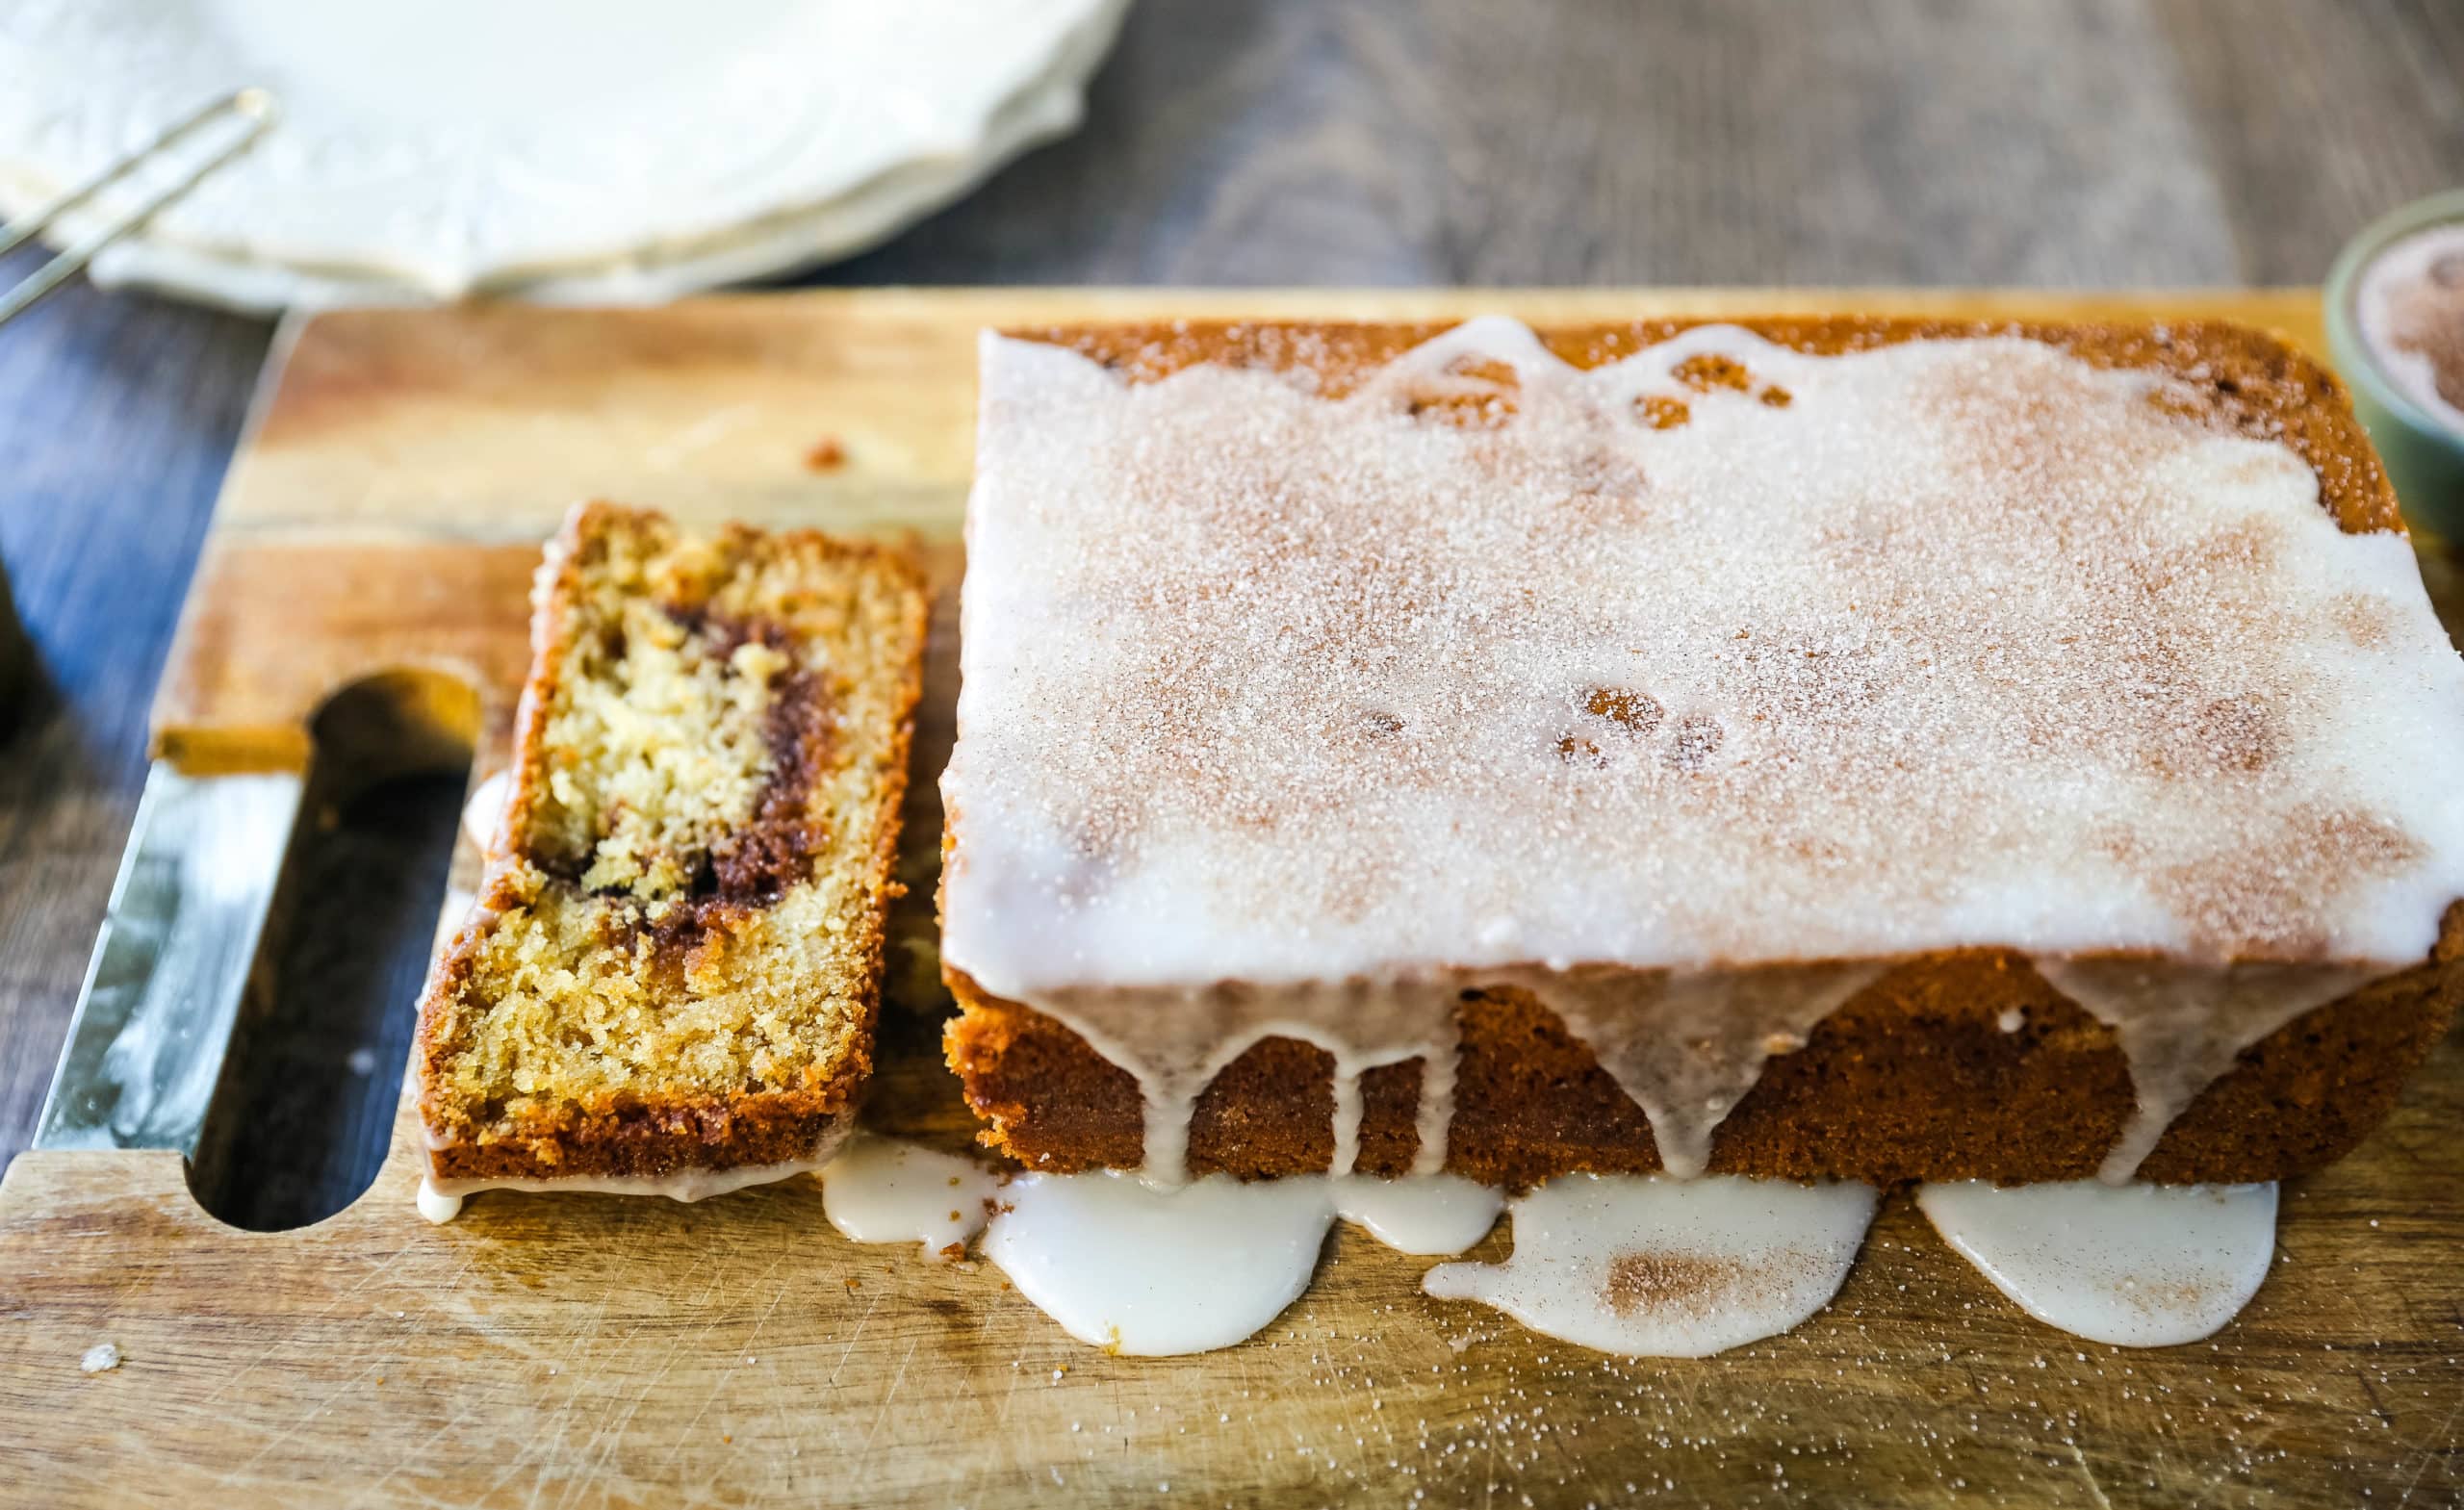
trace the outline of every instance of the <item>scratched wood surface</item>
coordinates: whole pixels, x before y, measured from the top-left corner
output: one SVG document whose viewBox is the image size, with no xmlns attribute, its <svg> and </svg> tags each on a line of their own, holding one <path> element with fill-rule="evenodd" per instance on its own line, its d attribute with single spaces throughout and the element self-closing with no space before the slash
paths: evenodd
<svg viewBox="0 0 2464 1510">
<path fill-rule="evenodd" d="M 76 1504 L 1116 1503 L 1424 1502 L 2065 1505 L 2451 1503 L 2464 1489 L 2464 1042 L 2450 1041 L 2362 1153 L 2287 1192 L 2277 1268 L 2246 1315 L 2212 1344 L 2138 1353 L 2074 1341 L 2029 1322 L 1938 1243 L 1902 1198 L 1889 1203 L 1836 1304 L 1794 1333 L 1710 1361 L 1615 1361 L 1544 1340 L 1480 1309 L 1421 1297 L 1415 1261 L 1339 1228 L 1311 1294 L 1243 1348 L 1177 1361 L 1114 1359 L 1071 1342 L 985 1267 L 946 1267 L 836 1238 L 808 1179 L 706 1202 L 484 1195 L 443 1229 L 414 1215 L 415 1127 L 403 1117 L 375 1189 L 336 1218 L 287 1234 L 243 1233 L 202 1214 L 175 1155 L 25 1154 L 0 1182 L 0 1502 Z M 706 518 L 738 516 L 913 537 L 948 586 L 970 456 L 971 331 L 984 322 L 1235 313 L 1419 318 L 1502 309 L 1534 320 L 1836 308 L 2080 317 L 2236 315 L 2319 345 L 2312 294 L 1226 294 L 799 293 L 619 315 L 512 309 L 329 316 L 301 329 L 228 483 L 154 717 L 161 750 L 197 767 L 290 766 L 309 757 L 305 726 L 337 686 L 380 671 L 400 725 L 368 758 L 431 764 L 475 736 L 481 772 L 496 761 L 523 647 L 523 587 L 536 543 L 570 498 L 603 493 Z M 943 1004 L 930 960 L 931 779 L 947 748 L 954 644 L 938 619 L 906 863 L 916 892 L 899 922 L 873 1123 L 958 1149 L 971 1131 L 935 1045 Z M 2445 608 L 2462 607 L 2448 557 L 2423 543 Z M 109 1341 L 126 1361 L 89 1377 L 80 1355 Z M 844 464 L 810 465 L 826 439 Z"/>
</svg>

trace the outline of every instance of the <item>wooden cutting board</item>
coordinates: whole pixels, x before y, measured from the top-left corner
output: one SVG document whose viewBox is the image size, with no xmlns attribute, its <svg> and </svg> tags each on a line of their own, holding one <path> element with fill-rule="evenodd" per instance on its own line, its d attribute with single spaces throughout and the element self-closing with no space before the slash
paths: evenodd
<svg viewBox="0 0 2464 1510">
<path fill-rule="evenodd" d="M 1618 1361 L 1534 1336 L 1486 1310 L 1420 1295 L 1425 1267 L 1339 1227 L 1311 1293 L 1245 1347 L 1194 1359 L 1115 1359 L 1072 1342 L 985 1267 L 943 1267 L 836 1238 L 808 1179 L 706 1202 L 483 1196 L 445 1228 L 415 1215 L 416 1126 L 405 1113 L 375 1188 L 340 1216 L 289 1234 L 230 1230 L 196 1207 L 178 1154 L 32 1152 L 0 1182 L 0 1501 L 51 1504 L 962 1504 L 1340 1501 L 1446 1504 L 1993 1502 L 2044 1505 L 2455 1503 L 2464 1476 L 2464 1043 L 2451 1040 L 2361 1154 L 2286 1191 L 2277 1269 L 2245 1315 L 2211 1344 L 2139 1353 L 2073 1340 L 2028 1320 L 1938 1241 L 1903 1197 L 1889 1202 L 1836 1303 L 1795 1332 L 1709 1361 Z M 293 767 L 307 757 L 307 720 L 336 687 L 377 672 L 405 722 L 390 753 L 477 742 L 479 775 L 497 764 L 525 649 L 524 594 L 536 548 L 569 499 L 601 495 L 678 511 L 916 536 L 951 588 L 971 450 L 972 333 L 982 324 L 1227 315 L 1440 319 L 1497 309 L 1536 320 L 1852 309 L 1958 316 L 2242 318 L 2323 349 L 2315 294 L 2100 295 L 1655 292 L 1296 294 L 889 291 L 757 295 L 622 314 L 493 307 L 325 315 L 290 331 L 222 499 L 156 713 L 161 752 L 193 770 Z M 889 992 L 875 1125 L 958 1148 L 972 1132 L 937 1057 L 928 884 L 955 673 L 945 590 L 919 744 L 902 949 Z M 2451 628 L 2464 602 L 2448 558 L 2424 545 Z M 126 1362 L 90 1377 L 80 1355 L 106 1341 Z"/>
</svg>

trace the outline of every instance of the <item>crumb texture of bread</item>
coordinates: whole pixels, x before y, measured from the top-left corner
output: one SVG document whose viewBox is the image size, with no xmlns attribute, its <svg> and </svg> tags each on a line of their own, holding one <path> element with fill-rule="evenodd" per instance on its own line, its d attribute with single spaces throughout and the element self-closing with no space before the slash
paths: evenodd
<svg viewBox="0 0 2464 1510">
<path fill-rule="evenodd" d="M 596 504 L 577 510 L 546 556 L 534 599 L 534 665 L 519 719 L 503 854 L 493 856 L 477 910 L 440 961 L 423 1005 L 422 1104 L 440 1177 L 650 1176 L 681 1166 L 719 1168 L 807 1158 L 848 1109 L 869 1067 L 889 877 L 921 653 L 925 602 L 916 574 L 893 553 L 808 532 L 768 534 L 735 525 L 706 539 L 683 533 L 659 515 Z"/>
</svg>

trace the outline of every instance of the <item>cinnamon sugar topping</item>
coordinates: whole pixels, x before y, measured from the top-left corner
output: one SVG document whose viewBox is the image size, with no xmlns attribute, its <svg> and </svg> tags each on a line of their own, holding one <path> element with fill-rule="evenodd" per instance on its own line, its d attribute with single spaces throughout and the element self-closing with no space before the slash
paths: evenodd
<svg viewBox="0 0 2464 1510">
<path fill-rule="evenodd" d="M 1638 1355 L 1705 1356 L 1790 1328 L 1828 1303 L 1850 1268 L 1876 1207 L 1876 1191 L 1858 1185 L 1804 1185 L 1719 1176 L 1685 1183 L 1649 1178 L 1577 1175 L 1560 1178 L 1513 1202 L 1514 1249 L 1506 1263 L 1443 1265 L 1424 1276 L 1424 1291 L 1442 1299 L 1483 1300 L 1548 1335 L 1603 1350 Z"/>
<path fill-rule="evenodd" d="M 1742 1259 L 1644 1250 L 1624 1253 L 1609 1263 L 1604 1295 L 1610 1311 L 1624 1318 L 1641 1312 L 1708 1314 L 1721 1308 L 1753 1282 L 1752 1267 Z"/>
<path fill-rule="evenodd" d="M 1577 371 L 1518 323 L 1491 318 L 1457 326 L 1338 389 L 1310 371 L 1198 366 L 1140 381 L 1054 344 L 987 338 L 958 750 L 943 784 L 956 821 L 945 889 L 945 958 L 993 993 L 1043 1006 L 1059 992 L 1409 978 L 1475 985 L 1508 965 L 1712 972 L 1771 961 L 1865 960 L 1976 944 L 2056 958 L 2139 950 L 2182 962 L 2416 962 L 2464 883 L 2464 781 L 2423 768 L 2426 752 L 2464 749 L 2464 670 L 2432 615 L 2403 537 L 2341 531 L 2293 448 L 2218 419 L 2199 388 L 2152 370 L 2103 369 L 2020 337 L 1913 340 L 1818 357 L 1725 326 L 1696 327 L 1603 368 Z"/>
</svg>

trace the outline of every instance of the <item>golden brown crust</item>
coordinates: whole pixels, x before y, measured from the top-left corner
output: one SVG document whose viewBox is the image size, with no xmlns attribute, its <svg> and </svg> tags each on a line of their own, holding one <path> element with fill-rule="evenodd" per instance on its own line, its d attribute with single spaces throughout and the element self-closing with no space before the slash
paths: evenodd
<svg viewBox="0 0 2464 1510">
<path fill-rule="evenodd" d="M 1719 1127 L 1709 1166 L 1715 1171 L 1799 1178 L 1851 1178 L 1887 1185 L 1918 1180 L 1989 1179 L 2013 1184 L 2092 1177 L 2134 1106 L 2128 1068 L 2112 1030 L 2051 987 L 2020 956 L 1991 949 L 1923 955 L 1899 963 L 1815 1027 L 1804 1048 L 1770 1060 L 1758 1084 Z M 2288 1179 L 2343 1157 L 2384 1116 L 2464 1000 L 2464 903 L 2450 909 L 2433 959 L 2303 1015 L 2250 1048 L 2177 1119 L 2140 1171 L 2160 1184 Z M 1650 1172 L 1660 1165 L 1646 1117 L 1556 1016 L 1521 990 L 1495 990 L 1468 998 L 1457 1014 L 1462 1036 L 1447 1168 L 1483 1182 L 1521 1188 L 1565 1171 Z M 1069 1171 L 1140 1163 L 1143 1114 L 1136 1082 L 1052 1017 L 988 994 L 956 970 L 949 981 L 962 1008 L 945 1031 L 945 1047 L 990 1145 L 1036 1168 Z M 1272 1037 L 1233 1062 L 1200 1098 L 1189 1139 L 1191 1171 L 1256 1178 L 1323 1170 L 1332 1157 L 1333 1060 L 1312 1044 Z M 1418 1060 L 1368 1073 L 1358 1168 L 1389 1177 L 1407 1172 L 1417 1146 Z M 2022 1013 L 2017 1032 L 1998 1025 L 2012 1010 Z"/>
<path fill-rule="evenodd" d="M 1819 1025 L 1803 1049 L 1771 1060 L 1755 1090 L 1721 1124 L 1710 1164 L 1715 1170 L 1799 1178 L 2060 1180 L 2092 1175 L 2135 1105 L 2126 1061 L 2110 1029 L 2055 990 L 2017 954 L 1972 949 L 1903 960 Z M 2430 960 L 2305 1014 L 2253 1046 L 2178 1117 L 2140 1172 L 2166 1183 L 2275 1180 L 2318 1167 L 2347 1153 L 2384 1116 L 2464 1000 L 2464 902 L 2450 909 Z M 1835 317 L 1731 320 L 1785 347 L 1828 354 L 1926 338 L 2017 336 L 2049 344 L 2098 366 L 2162 370 L 2195 389 L 2210 422 L 2288 443 L 2318 473 L 2322 501 L 2347 532 L 2402 531 L 2392 491 L 2336 377 L 2271 335 L 2229 323 L 2076 325 Z M 1646 1172 L 1659 1165 L 1645 1115 L 1553 1014 L 1521 991 L 1489 991 L 1465 1000 L 1449 1169 L 1514 1187 L 1574 1170 Z M 1136 1081 L 1050 1016 L 986 993 L 962 971 L 944 970 L 962 1010 L 945 1032 L 946 1052 L 992 1145 L 1036 1167 L 1060 1171 L 1140 1163 L 1143 1116 Z M 1269 1038 L 1228 1066 L 1198 1101 L 1188 1142 L 1191 1170 L 1260 1177 L 1323 1170 L 1332 1157 L 1332 1057 L 1307 1043 Z M 1306 364 L 1331 397 L 1449 325 L 1311 325 L 1260 322 L 1024 330 L 1013 334 L 1069 346 L 1141 382 L 1205 361 L 1281 370 Z M 1402 1174 L 1416 1150 L 1417 1060 L 1368 1073 L 1358 1168 Z M 1706 320 L 1679 319 L 1543 330 L 1550 349 L 1580 368 L 1610 362 Z M 2011 1010 L 2022 1014 L 2018 1032 L 1999 1027 Z"/>
<path fill-rule="evenodd" d="M 858 955 L 846 981 L 833 983 L 842 1014 L 825 1057 L 752 1088 L 680 1093 L 656 1085 L 603 1087 L 520 1105 L 475 1103 L 448 1085 L 452 1061 L 469 1050 L 475 963 L 483 942 L 527 904 L 543 881 L 542 866 L 517 843 L 491 857 L 478 906 L 440 959 L 423 996 L 418 1049 L 423 1119 L 430 1134 L 432 1172 L 447 1179 L 540 1179 L 587 1175 L 654 1177 L 684 1167 L 721 1168 L 806 1160 L 851 1118 L 870 1072 L 888 904 L 900 888 L 892 878 L 915 704 L 920 694 L 927 598 L 921 574 L 904 555 L 881 547 L 802 531 L 770 535 L 730 525 L 723 547 L 752 546 L 867 576 L 897 601 L 899 655 L 882 755 L 865 807 L 871 823 L 852 928 Z M 552 546 L 536 590 L 532 662 L 520 704 L 504 833 L 527 834 L 548 784 L 552 695 L 572 653 L 585 554 L 612 532 L 665 522 L 653 514 L 594 502 L 574 511 Z M 681 970 L 703 947 L 725 948 L 735 925 L 775 899 L 793 864 L 813 862 L 797 845 L 757 829 L 778 826 L 768 808 L 801 798 L 816 773 L 794 762 L 826 757 L 824 741 L 773 749 L 783 778 L 745 828 L 757 851 L 718 856 L 714 894 L 678 908 L 653 953 Z M 631 942 L 620 932 L 607 936 L 609 948 Z"/>
</svg>

